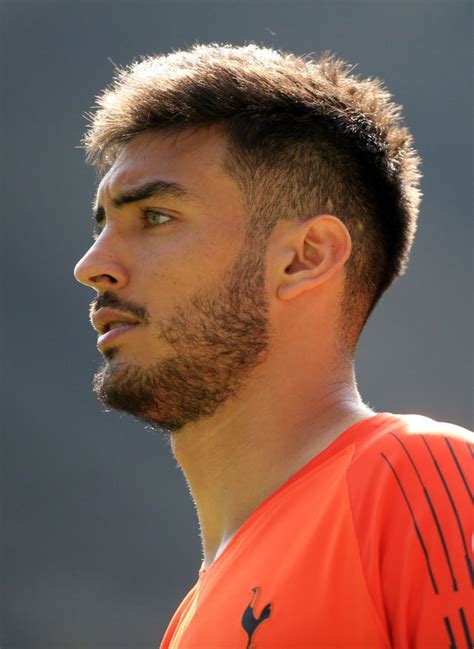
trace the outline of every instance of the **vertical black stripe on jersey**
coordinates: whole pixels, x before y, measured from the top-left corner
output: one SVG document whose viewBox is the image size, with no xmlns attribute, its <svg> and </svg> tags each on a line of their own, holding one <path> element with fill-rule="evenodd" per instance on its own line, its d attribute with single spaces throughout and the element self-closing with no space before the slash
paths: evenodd
<svg viewBox="0 0 474 649">
<path fill-rule="evenodd" d="M 450 642 L 449 649 L 457 649 L 457 647 L 452 629 L 450 622 L 448 617 L 444 617 L 444 621 L 449 638 Z"/>
<path fill-rule="evenodd" d="M 422 536 L 415 518 L 414 513 L 404 489 L 398 476 L 394 468 L 383 452 L 381 455 L 390 468 L 397 482 L 410 513 L 415 529 L 418 538 L 424 554 L 428 571 L 435 594 L 438 595 L 439 591 L 435 580 L 430 561 L 428 551 L 423 540 Z"/>
<path fill-rule="evenodd" d="M 472 641 L 470 633 L 468 624 L 463 608 L 460 608 L 459 611 L 460 616 L 464 634 L 466 642 L 467 649 L 471 649 L 474 645 Z"/>
<path fill-rule="evenodd" d="M 460 465 L 456 455 L 455 454 L 449 442 L 448 438 L 444 437 L 446 444 L 447 444 L 451 454 L 459 472 L 466 489 L 471 500 L 472 502 L 474 499 L 469 486 Z"/>
<path fill-rule="evenodd" d="M 474 450 L 471 445 L 467 442 L 466 441 L 466 445 L 470 454 L 473 459 L 474 457 Z"/>
<path fill-rule="evenodd" d="M 458 511 L 450 490 L 447 484 L 446 480 L 434 455 L 427 441 L 423 435 L 420 435 L 429 453 L 440 478 L 447 494 L 457 522 L 458 529 L 460 534 L 463 547 L 466 564 L 471 583 L 474 587 L 474 571 L 473 566 L 467 545 Z"/>
<path fill-rule="evenodd" d="M 451 576 L 453 590 L 458 591 L 457 581 L 455 576 L 445 538 L 437 515 L 429 493 L 423 481 L 414 461 L 409 452 L 399 437 L 393 433 L 389 434 L 394 437 L 401 446 L 408 458 L 414 470 L 420 484 L 434 520 L 447 563 L 449 572 Z"/>
</svg>

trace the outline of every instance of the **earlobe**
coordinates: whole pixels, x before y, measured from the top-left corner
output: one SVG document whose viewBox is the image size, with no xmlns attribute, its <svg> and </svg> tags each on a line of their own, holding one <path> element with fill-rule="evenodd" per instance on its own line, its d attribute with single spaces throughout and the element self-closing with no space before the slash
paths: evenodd
<svg viewBox="0 0 474 649">
<path fill-rule="evenodd" d="M 277 292 L 279 299 L 286 300 L 291 299 L 305 292 L 316 288 L 329 281 L 334 275 L 342 270 L 351 252 L 351 237 L 346 227 L 339 218 L 330 215 L 321 215 L 301 224 L 298 228 L 293 240 L 291 261 L 287 264 L 281 277 Z"/>
</svg>

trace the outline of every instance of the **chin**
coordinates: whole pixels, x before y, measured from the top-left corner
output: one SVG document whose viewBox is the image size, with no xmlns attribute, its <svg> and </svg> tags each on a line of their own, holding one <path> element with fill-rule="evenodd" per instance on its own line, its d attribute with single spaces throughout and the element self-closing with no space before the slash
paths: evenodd
<svg viewBox="0 0 474 649">
<path fill-rule="evenodd" d="M 112 348 L 107 349 L 106 359 L 103 364 L 93 377 L 93 389 L 98 399 L 108 411 L 112 410 L 124 412 L 153 428 L 169 433 L 175 432 L 181 429 L 189 422 L 177 412 L 177 405 L 171 398 L 162 400 L 160 405 L 157 399 L 153 384 L 143 367 L 127 363 L 122 360 L 118 362 L 109 362 L 116 358 L 118 348 Z"/>
<path fill-rule="evenodd" d="M 119 347 L 109 347 L 105 349 L 101 352 L 106 360 L 113 360 L 117 355 L 119 351 Z"/>
</svg>

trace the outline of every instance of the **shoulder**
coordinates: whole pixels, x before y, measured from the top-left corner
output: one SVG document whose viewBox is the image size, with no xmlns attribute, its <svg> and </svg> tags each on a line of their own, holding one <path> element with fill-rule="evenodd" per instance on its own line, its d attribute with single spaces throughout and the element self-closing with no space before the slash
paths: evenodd
<svg viewBox="0 0 474 649">
<path fill-rule="evenodd" d="M 430 466 L 436 467 L 439 462 L 447 462 L 459 467 L 466 466 L 473 460 L 473 432 L 456 425 L 438 421 L 419 415 L 399 415 L 385 414 L 375 417 L 372 429 L 355 448 L 352 465 L 353 470 L 374 472 L 383 471 L 388 467 L 392 470 L 396 468 L 409 467 L 413 470 Z"/>
<path fill-rule="evenodd" d="M 361 558 L 369 589 L 387 620 L 395 646 L 438 646 L 448 624 L 458 624 L 459 612 L 465 610 L 473 581 L 473 569 L 469 555 L 471 510 L 473 497 L 472 475 L 473 451 L 472 446 L 473 434 L 466 429 L 420 416 L 400 416 L 388 415 L 375 418 L 375 424 L 356 446 L 347 476 L 347 482 L 353 520 Z"/>
<path fill-rule="evenodd" d="M 396 592 L 400 592 L 399 583 L 413 586 L 423 584 L 433 594 L 463 591 L 470 587 L 472 566 L 468 557 L 469 527 L 473 497 L 472 474 L 473 453 L 472 446 L 472 433 L 460 427 L 419 416 L 394 416 L 380 417 L 380 423 L 356 448 L 347 476 L 347 482 L 353 520 L 364 564 L 373 568 L 374 558 L 383 578 L 376 577 Z M 390 599 L 389 589 L 382 585 L 385 601 Z M 399 605 L 393 602 L 394 612 Z"/>
<path fill-rule="evenodd" d="M 453 424 L 438 422 L 423 416 L 413 415 L 388 415 L 380 417 L 380 423 L 356 446 L 351 464 L 347 473 L 348 488 L 354 515 L 366 525 L 368 516 L 374 516 L 378 523 L 391 529 L 403 521 L 409 525 L 420 520 L 431 520 L 435 511 L 450 512 L 457 518 L 462 517 L 466 520 L 473 498 L 472 474 L 473 454 L 473 433 Z"/>
<path fill-rule="evenodd" d="M 473 488 L 471 482 L 473 457 L 472 432 L 457 426 L 416 415 L 379 415 L 367 421 L 368 427 L 355 442 L 352 460 L 347 472 L 347 484 L 355 535 L 367 584 L 380 616 L 385 619 L 394 646 L 427 647 L 449 646 L 448 639 L 467 637 L 465 612 L 469 607 L 474 573 L 469 553 Z"/>
</svg>

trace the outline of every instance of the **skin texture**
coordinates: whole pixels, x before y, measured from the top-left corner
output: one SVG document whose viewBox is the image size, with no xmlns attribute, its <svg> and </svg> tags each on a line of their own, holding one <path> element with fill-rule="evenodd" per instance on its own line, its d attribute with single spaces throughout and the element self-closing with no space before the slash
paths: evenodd
<svg viewBox="0 0 474 649">
<path fill-rule="evenodd" d="M 104 210 L 100 236 L 75 268 L 76 279 L 98 291 L 90 311 L 108 305 L 139 317 L 140 324 L 101 349 L 104 363 L 94 379 L 95 392 L 107 407 L 123 410 L 170 433 L 171 447 L 185 474 L 198 511 L 205 564 L 209 565 L 224 549 L 239 527 L 263 500 L 350 425 L 372 414 L 357 394 L 351 356 L 342 349 L 339 320 L 346 262 L 351 252 L 351 239 L 343 223 L 334 216 L 309 214 L 299 222 L 280 221 L 266 242 L 251 234 L 238 185 L 223 170 L 226 141 L 224 133 L 212 128 L 172 135 L 146 133 L 131 139 L 98 188 L 97 202 Z M 123 192 L 158 179 L 183 185 L 189 196 L 163 196 L 117 206 L 113 201 Z"/>
<path fill-rule="evenodd" d="M 213 415 L 227 401 L 235 397 L 248 374 L 266 353 L 269 342 L 269 326 L 267 321 L 264 288 L 264 269 L 261 251 L 243 249 L 221 284 L 210 289 L 201 289 L 188 301 L 176 307 L 170 318 L 154 320 L 149 326 L 154 340 L 164 343 L 173 351 L 152 363 L 145 365 L 120 361 L 120 347 L 106 347 L 103 352 L 107 359 L 94 378 L 94 391 L 106 407 L 127 412 L 156 428 L 172 433 L 191 423 Z M 99 304 L 119 304 L 105 294 Z M 147 322 L 151 322 L 146 308 L 142 308 Z"/>
</svg>

